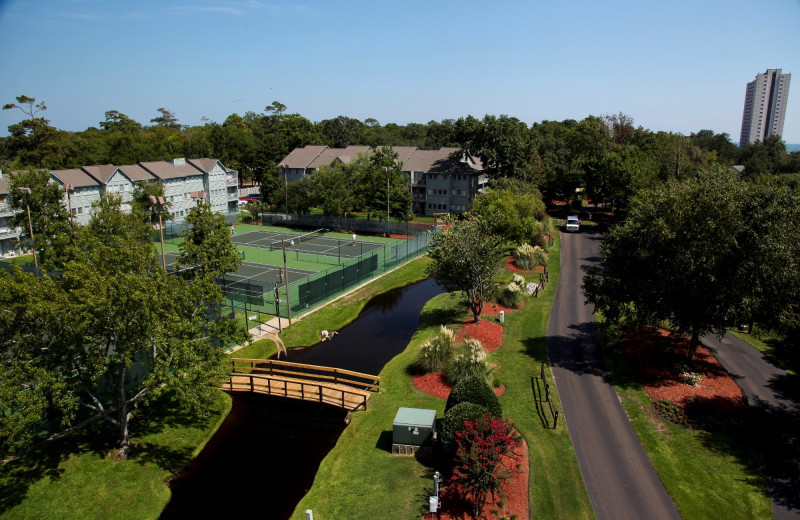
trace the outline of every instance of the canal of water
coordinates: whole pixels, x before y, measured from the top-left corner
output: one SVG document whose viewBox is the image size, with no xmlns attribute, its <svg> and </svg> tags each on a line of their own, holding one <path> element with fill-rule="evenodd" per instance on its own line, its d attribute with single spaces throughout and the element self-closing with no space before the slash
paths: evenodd
<svg viewBox="0 0 800 520">
<path fill-rule="evenodd" d="M 234 395 L 232 410 L 210 442 L 184 472 L 171 483 L 172 497 L 160 519 L 178 519 L 224 515 L 271 519 L 287 519 L 312 484 L 320 462 L 332 448 L 345 427 L 343 410 L 308 402 L 257 395 Z M 443 290 L 430 279 L 373 297 L 356 320 L 341 330 L 332 340 L 304 349 L 289 352 L 292 361 L 378 374 L 386 363 L 405 349 L 418 327 L 420 312 L 425 303 Z"/>
</svg>

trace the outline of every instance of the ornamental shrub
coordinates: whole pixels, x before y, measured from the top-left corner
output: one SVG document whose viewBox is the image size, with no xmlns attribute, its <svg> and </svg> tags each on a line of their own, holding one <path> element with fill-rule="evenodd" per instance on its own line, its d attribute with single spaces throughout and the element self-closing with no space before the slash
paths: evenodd
<svg viewBox="0 0 800 520">
<path fill-rule="evenodd" d="M 514 450 L 519 444 L 509 421 L 485 416 L 466 422 L 462 431 L 457 433 L 456 440 L 457 447 L 454 467 L 450 481 L 464 497 L 468 497 L 473 503 L 473 518 L 485 518 L 483 511 L 489 497 L 506 498 L 503 488 L 503 483 L 512 478 L 515 465 L 519 463 L 519 457 Z"/>
<path fill-rule="evenodd" d="M 446 379 L 451 385 L 455 385 L 464 378 L 472 376 L 486 377 L 488 370 L 486 362 L 486 354 L 479 340 L 469 338 L 455 348 L 455 353 L 446 368 Z"/>
<path fill-rule="evenodd" d="M 521 269 L 530 270 L 534 269 L 536 265 L 534 258 L 534 247 L 526 243 L 527 244 L 522 244 L 515 249 L 513 253 L 515 265 Z"/>
<path fill-rule="evenodd" d="M 448 363 L 451 358 L 453 347 L 455 343 L 455 335 L 454 331 L 442 325 L 439 334 L 425 342 L 422 346 L 417 356 L 415 363 L 417 369 L 423 373 L 431 373 L 445 370 Z"/>
<path fill-rule="evenodd" d="M 526 282 L 524 277 L 516 273 L 515 272 L 512 276 L 512 282 L 516 283 L 517 285 L 521 287 L 525 285 L 525 281 Z"/>
<path fill-rule="evenodd" d="M 535 266 L 547 266 L 547 256 L 543 248 L 539 246 L 535 246 L 533 249 L 533 258 Z"/>
<path fill-rule="evenodd" d="M 513 281 L 506 286 L 505 286 L 498 296 L 498 303 L 504 307 L 516 309 L 521 305 L 523 298 L 523 293 L 522 288 Z"/>
<path fill-rule="evenodd" d="M 499 400 L 493 391 L 486 378 L 482 376 L 470 376 L 464 378 L 453 387 L 448 397 L 445 409 L 445 415 L 453 407 L 463 402 L 470 402 L 484 407 L 488 412 L 491 417 L 495 417 L 502 416 L 502 408 Z"/>
<path fill-rule="evenodd" d="M 446 412 L 443 419 L 437 423 L 437 430 L 440 447 L 444 456 L 446 461 L 452 461 L 456 453 L 457 445 L 457 434 L 465 429 L 465 422 L 477 419 L 487 414 L 487 410 L 482 406 L 474 403 L 464 402 L 454 406 Z"/>
</svg>

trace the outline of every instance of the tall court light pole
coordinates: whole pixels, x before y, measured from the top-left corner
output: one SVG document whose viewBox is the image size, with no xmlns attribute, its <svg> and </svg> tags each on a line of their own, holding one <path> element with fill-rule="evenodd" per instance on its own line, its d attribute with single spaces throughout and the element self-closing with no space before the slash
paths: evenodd
<svg viewBox="0 0 800 520">
<path fill-rule="evenodd" d="M 18 190 L 21 193 L 25 195 L 25 202 L 28 220 L 29 226 L 29 231 L 31 239 L 31 243 L 33 254 L 35 267 L 39 268 L 36 254 L 35 243 L 30 212 L 28 201 L 28 199 L 31 194 L 31 189 L 26 187 L 19 187 Z"/>
<path fill-rule="evenodd" d="M 288 217 L 289 210 L 288 203 L 288 171 L 289 165 L 285 163 L 282 167 L 282 168 L 284 172 L 285 188 L 285 209 Z"/>
<path fill-rule="evenodd" d="M 64 184 L 63 187 L 67 195 L 68 201 L 68 206 L 70 218 L 70 224 L 74 235 L 74 224 L 72 208 L 71 203 L 71 195 L 74 191 L 74 184 Z"/>
<path fill-rule="evenodd" d="M 163 268 L 166 274 L 166 267 L 165 252 L 163 232 L 162 217 L 161 213 L 163 208 L 164 202 L 163 197 L 156 197 L 151 195 L 149 196 L 152 208 L 157 211 L 159 219 L 159 226 L 161 247 L 162 261 Z"/>
</svg>

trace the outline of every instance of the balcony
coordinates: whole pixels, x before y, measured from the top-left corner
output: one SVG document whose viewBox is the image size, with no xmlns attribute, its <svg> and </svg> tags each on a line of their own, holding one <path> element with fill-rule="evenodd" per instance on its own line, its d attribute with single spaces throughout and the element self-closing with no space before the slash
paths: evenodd
<svg viewBox="0 0 800 520">
<path fill-rule="evenodd" d="M 20 232 L 16 229 L 4 227 L 0 227 L 0 240 L 10 238 L 15 238 L 19 236 Z"/>
<path fill-rule="evenodd" d="M 4 217 L 11 216 L 15 213 L 8 204 L 2 203 L 4 204 L 0 204 L 0 217 Z"/>
</svg>

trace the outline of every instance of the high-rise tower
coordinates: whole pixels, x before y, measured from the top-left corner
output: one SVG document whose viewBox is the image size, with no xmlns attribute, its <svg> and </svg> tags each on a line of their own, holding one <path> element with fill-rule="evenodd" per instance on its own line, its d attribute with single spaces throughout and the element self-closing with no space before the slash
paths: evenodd
<svg viewBox="0 0 800 520">
<path fill-rule="evenodd" d="M 765 73 L 756 75 L 755 81 L 747 83 L 739 145 L 741 146 L 758 141 L 763 141 L 769 135 L 782 135 L 791 74 L 782 74 L 780 69 L 768 69 Z"/>
</svg>

